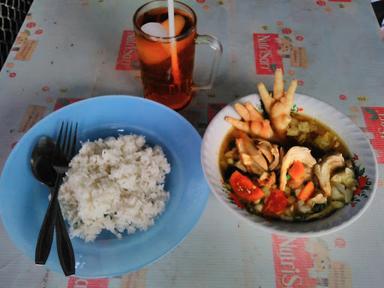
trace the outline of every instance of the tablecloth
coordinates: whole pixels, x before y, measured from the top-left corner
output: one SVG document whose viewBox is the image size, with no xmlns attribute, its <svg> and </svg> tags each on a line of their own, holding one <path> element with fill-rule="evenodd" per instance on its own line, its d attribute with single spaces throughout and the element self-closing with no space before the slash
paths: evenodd
<svg viewBox="0 0 384 288">
<path fill-rule="evenodd" d="M 192 0 L 186 1 L 197 13 L 199 34 L 213 34 L 222 42 L 224 50 L 214 89 L 196 94 L 191 104 L 181 113 L 202 133 L 212 117 L 222 106 L 238 98 L 255 92 L 259 80 L 271 85 L 273 78 L 272 67 L 283 67 L 287 81 L 294 78 L 299 80 L 298 92 L 329 103 L 347 115 L 365 132 L 375 150 L 379 164 L 380 176 L 377 196 L 368 211 L 350 226 L 333 234 L 316 238 L 292 238 L 264 232 L 231 214 L 211 194 L 206 208 L 197 226 L 176 250 L 149 267 L 133 273 L 109 279 L 92 279 L 68 278 L 35 265 L 12 245 L 2 226 L 0 226 L 0 287 L 48 287 L 91 287 L 95 288 L 118 287 L 371 287 L 382 287 L 384 278 L 384 230 L 381 222 L 384 216 L 384 181 L 383 177 L 384 165 L 384 41 L 369 1 L 359 0 Z M 0 168 L 13 146 L 34 123 L 52 111 L 80 99 L 102 95 L 121 94 L 142 96 L 142 90 L 132 24 L 133 12 L 146 1 L 104 0 L 35 0 L 0 75 Z M 196 57 L 196 76 L 203 76 L 210 56 L 208 49 L 199 48 Z"/>
</svg>

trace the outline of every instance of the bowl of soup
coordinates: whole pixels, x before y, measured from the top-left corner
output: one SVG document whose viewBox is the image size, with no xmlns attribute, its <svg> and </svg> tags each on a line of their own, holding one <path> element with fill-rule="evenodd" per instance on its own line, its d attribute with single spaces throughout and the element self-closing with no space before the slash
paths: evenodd
<svg viewBox="0 0 384 288">
<path fill-rule="evenodd" d="M 311 97 L 293 93 L 295 95 L 289 100 L 273 97 L 273 93 L 259 97 L 260 93 L 246 96 L 224 107 L 211 121 L 204 134 L 201 153 L 201 160 L 204 173 L 211 190 L 220 202 L 237 215 L 258 227 L 276 233 L 316 236 L 338 230 L 352 223 L 366 210 L 373 199 L 377 184 L 378 171 L 375 156 L 369 141 L 360 129 L 346 116 L 326 103 Z M 290 88 L 283 95 L 291 93 Z"/>
</svg>

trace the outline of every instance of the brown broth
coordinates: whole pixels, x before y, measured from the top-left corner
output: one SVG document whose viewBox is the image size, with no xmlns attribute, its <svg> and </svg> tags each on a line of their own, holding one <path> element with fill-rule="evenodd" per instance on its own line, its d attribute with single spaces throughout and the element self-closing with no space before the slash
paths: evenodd
<svg viewBox="0 0 384 288">
<path fill-rule="evenodd" d="M 323 157 L 329 153 L 336 152 L 342 153 L 342 154 L 345 159 L 351 159 L 351 154 L 347 146 L 343 140 L 338 136 L 336 132 L 323 123 L 309 116 L 301 114 L 295 113 L 291 113 L 291 117 L 299 121 L 305 122 L 305 121 L 311 124 L 316 125 L 317 129 L 315 132 L 310 132 L 310 137 L 307 139 L 315 139 L 318 135 L 322 135 L 327 132 L 331 134 L 331 137 L 335 137 L 337 142 L 338 140 L 339 146 L 334 149 L 329 149 L 323 150 L 318 147 L 316 147 L 312 141 L 305 141 L 300 143 L 293 137 L 289 136 L 284 143 L 278 143 L 286 151 L 293 146 L 303 146 L 307 147 L 311 149 L 311 153 L 314 158 L 318 159 Z M 231 174 L 236 168 L 224 164 L 225 160 L 224 154 L 228 151 L 235 147 L 235 137 L 236 129 L 232 128 L 227 134 L 223 140 L 220 148 L 219 157 L 219 165 L 222 177 L 227 183 Z"/>
<path fill-rule="evenodd" d="M 293 137 L 288 137 L 288 141 L 284 147 L 285 148 L 291 147 L 296 145 L 305 146 L 311 149 L 312 155 L 317 159 L 322 157 L 326 154 L 331 153 L 342 153 L 343 157 L 347 159 L 351 158 L 351 154 L 347 146 L 342 138 L 338 136 L 338 134 L 325 124 L 316 119 L 309 116 L 297 113 L 291 113 L 291 117 L 296 120 L 308 122 L 317 126 L 317 132 L 310 132 L 309 140 L 300 143 Z M 316 138 L 319 135 L 323 135 L 327 132 L 330 133 L 331 137 L 334 137 L 339 144 L 339 146 L 324 150 L 316 146 L 311 140 Z"/>
</svg>

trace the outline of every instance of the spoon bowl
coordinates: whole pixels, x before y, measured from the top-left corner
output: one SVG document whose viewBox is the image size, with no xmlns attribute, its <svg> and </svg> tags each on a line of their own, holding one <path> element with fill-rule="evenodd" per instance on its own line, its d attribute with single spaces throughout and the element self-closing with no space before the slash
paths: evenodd
<svg viewBox="0 0 384 288">
<path fill-rule="evenodd" d="M 36 179 L 37 179 L 44 184 L 50 187 L 54 187 L 57 174 L 52 165 L 53 159 L 53 155 L 55 147 L 55 144 L 52 139 L 46 136 L 42 136 L 38 141 L 33 150 L 31 156 L 31 169 Z"/>
</svg>

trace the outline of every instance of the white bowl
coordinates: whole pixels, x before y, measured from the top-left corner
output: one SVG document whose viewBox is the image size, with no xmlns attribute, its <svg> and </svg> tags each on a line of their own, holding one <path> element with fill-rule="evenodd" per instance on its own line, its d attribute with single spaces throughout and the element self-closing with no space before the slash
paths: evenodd
<svg viewBox="0 0 384 288">
<path fill-rule="evenodd" d="M 201 160 L 204 173 L 207 181 L 214 194 L 221 203 L 241 218 L 245 219 L 256 226 L 270 232 L 294 235 L 299 236 L 317 236 L 332 232 L 345 227 L 353 222 L 361 215 L 362 215 L 372 201 L 377 186 L 378 172 L 377 164 L 374 152 L 368 140 L 360 129 L 346 116 L 331 106 L 321 101 L 304 95 L 296 94 L 293 108 L 298 112 L 312 117 L 320 121 L 328 126 L 336 132 L 344 141 L 347 145 L 351 153 L 358 156 L 354 163 L 361 168 L 365 168 L 364 172 L 364 176 L 368 177 L 370 185 L 366 185 L 361 194 L 355 195 L 352 202 L 329 216 L 321 219 L 310 222 L 289 222 L 267 219 L 263 217 L 251 214 L 245 210 L 240 208 L 228 198 L 228 194 L 223 187 L 223 180 L 219 168 L 219 155 L 220 147 L 224 138 L 232 126 L 223 119 L 226 115 L 240 118 L 232 106 L 236 102 L 251 102 L 257 107 L 261 107 L 260 97 L 256 94 L 252 94 L 244 97 L 224 107 L 212 120 L 208 126 L 204 135 L 203 140 L 201 154 Z"/>
</svg>

